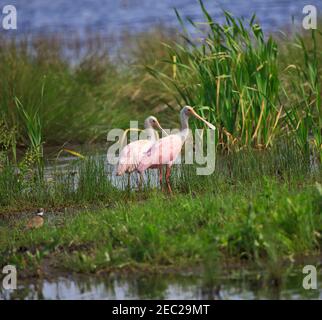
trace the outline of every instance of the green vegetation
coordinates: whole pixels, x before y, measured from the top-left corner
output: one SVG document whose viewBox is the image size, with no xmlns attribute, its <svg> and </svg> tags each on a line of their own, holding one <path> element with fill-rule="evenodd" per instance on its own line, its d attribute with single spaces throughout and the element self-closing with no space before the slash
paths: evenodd
<svg viewBox="0 0 322 320">
<path fill-rule="evenodd" d="M 4 38 L 0 38 L 0 117 L 0 183 L 5 186 L 0 190 L 2 195 L 1 202 L 4 207 L 11 204 L 11 195 L 20 195 L 24 185 L 36 190 L 32 194 L 48 194 L 48 188 L 40 192 L 41 186 L 46 185 L 43 175 L 46 152 L 46 147 L 53 145 L 63 146 L 67 143 L 81 143 L 104 142 L 107 130 L 117 127 L 127 128 L 130 120 L 137 119 L 141 122 L 149 114 L 154 114 L 170 128 L 176 126 L 178 105 L 191 104 L 205 117 L 217 127 L 218 151 L 234 152 L 244 148 L 269 149 L 282 141 L 289 140 L 292 146 L 295 140 L 305 159 L 311 158 L 313 162 L 321 162 L 322 151 L 321 76 L 321 34 L 319 30 L 292 38 L 266 37 L 254 18 L 249 22 L 237 19 L 225 12 L 226 24 L 220 25 L 213 21 L 201 1 L 201 9 L 205 14 L 206 23 L 200 25 L 194 21 L 189 21 L 198 32 L 198 38 L 190 37 L 178 12 L 178 18 L 184 28 L 181 39 L 169 30 L 160 28 L 134 36 L 125 37 L 119 53 L 112 56 L 104 38 L 90 34 L 80 45 L 81 38 L 66 39 L 61 37 L 38 37 L 29 41 Z"/>
<path fill-rule="evenodd" d="M 267 177 L 254 182 L 234 185 L 228 182 L 220 181 L 218 185 L 198 195 L 178 195 L 170 201 L 167 196 L 160 196 L 159 192 L 152 192 L 146 201 L 119 201 L 113 208 L 93 211 L 88 210 L 72 214 L 47 213 L 45 226 L 41 229 L 25 231 L 25 219 L 17 219 L 9 225 L 2 221 L 0 226 L 1 256 L 0 265 L 9 262 L 19 266 L 20 270 L 32 272 L 41 271 L 44 265 L 54 267 L 61 271 L 65 270 L 83 272 L 109 271 L 114 268 L 131 267 L 141 268 L 190 267 L 200 264 L 208 265 L 231 258 L 237 260 L 242 259 L 258 263 L 265 261 L 273 265 L 284 259 L 293 259 L 300 255 L 318 253 L 321 244 L 322 220 L 321 214 L 322 204 L 322 185 L 307 182 L 304 186 L 302 181 L 287 182 L 282 183 Z"/>
<path fill-rule="evenodd" d="M 190 36 L 178 12 L 178 18 L 184 28 L 181 38 L 173 31 L 162 27 L 134 36 L 124 36 L 118 53 L 111 54 L 111 50 L 115 45 L 102 37 L 90 33 L 86 40 L 53 36 L 32 38 L 31 41 L 0 38 L 0 85 L 1 91 L 0 114 L 6 126 L 15 130 L 15 142 L 19 147 L 33 145 L 35 138 L 46 145 L 61 145 L 67 141 L 77 143 L 100 141 L 105 138 L 107 130 L 114 127 L 127 127 L 130 119 L 142 120 L 152 112 L 173 126 L 178 119 L 172 115 L 179 105 L 188 104 L 193 106 L 218 127 L 218 145 L 228 149 L 251 145 L 255 147 L 268 148 L 283 136 L 294 136 L 302 148 L 308 150 L 311 142 L 320 153 L 322 120 L 321 109 L 321 31 L 317 30 L 293 37 L 286 35 L 282 37 L 265 35 L 253 16 L 250 22 L 238 19 L 225 12 L 226 23 L 222 25 L 213 20 L 201 1 L 201 9 L 204 13 L 206 22 L 188 21 L 196 30 L 197 37 Z M 171 108 L 162 108 L 165 104 Z"/>
<path fill-rule="evenodd" d="M 207 22 L 200 31 L 197 23 L 189 21 L 201 34 L 201 42 L 189 35 L 178 12 L 178 18 L 184 29 L 183 38 L 172 36 L 170 30 L 157 29 L 127 39 L 119 55 L 111 56 L 102 38 L 91 35 L 80 46 L 80 39 L 38 38 L 31 41 L 0 39 L 0 266 L 9 262 L 33 273 L 48 265 L 62 269 L 91 272 L 128 266 L 149 267 L 185 266 L 199 264 L 212 264 L 224 258 L 274 264 L 297 255 L 320 253 L 322 225 L 322 161 L 321 57 L 322 36 L 319 30 L 284 41 L 264 34 L 254 17 L 249 23 L 235 18 L 226 12 L 226 25 L 220 25 L 213 21 L 201 1 L 201 6 Z M 218 128 L 216 171 L 210 176 L 196 176 L 195 166 L 183 166 L 173 170 L 172 179 L 175 195 L 171 200 L 147 180 L 143 191 L 117 187 L 112 172 L 102 157 L 86 155 L 63 166 L 53 165 L 45 169 L 47 146 L 63 146 L 67 143 L 83 143 L 102 142 L 109 128 L 128 126 L 129 120 L 142 120 L 152 113 L 170 128 L 175 126 L 180 105 L 190 104 Z M 45 226 L 36 230 L 25 230 L 27 215 L 22 213 L 42 206 L 49 212 L 45 217 Z M 126 187 L 127 176 L 117 181 Z M 83 209 L 75 213 L 70 207 Z"/>
<path fill-rule="evenodd" d="M 220 25 L 213 20 L 200 0 L 200 5 L 205 17 L 207 26 L 188 20 L 198 35 L 199 42 L 189 35 L 184 23 L 177 11 L 177 16 L 183 28 L 185 44 L 169 45 L 169 60 L 166 62 L 176 68 L 172 77 L 156 68 L 150 68 L 150 72 L 163 84 L 179 104 L 195 105 L 199 113 L 215 124 L 218 130 L 218 145 L 229 150 L 250 145 L 259 148 L 267 148 L 286 135 L 295 138 L 305 153 L 310 154 L 310 143 L 322 159 L 322 117 L 321 100 L 322 80 L 321 53 L 322 33 L 315 29 L 307 38 L 298 35 L 289 46 L 282 45 L 271 36 L 265 36 L 261 27 L 256 22 L 255 15 L 249 22 L 234 17 L 225 11 L 226 24 Z M 298 60 L 286 62 L 284 56 L 288 55 L 289 51 L 296 51 Z"/>
<path fill-rule="evenodd" d="M 112 205 L 121 201 L 139 200 L 149 197 L 152 188 L 159 187 L 153 183 L 152 173 L 148 171 L 145 185 L 145 189 L 138 193 L 136 189 L 128 190 L 127 185 L 127 177 L 117 177 L 113 176 L 111 167 L 106 166 L 106 160 L 104 155 L 95 155 L 71 161 L 67 164 L 60 166 L 54 162 L 45 172 L 44 177 L 40 177 L 37 171 L 31 169 L 29 164 L 35 162 L 33 154 L 29 152 L 18 164 L 18 169 L 10 165 L 2 167 L 0 175 L 0 213 L 35 209 L 41 207 L 56 209 L 68 206 L 79 207 L 90 205 Z M 269 150 L 258 150 L 250 148 L 228 154 L 218 153 L 216 160 L 216 168 L 213 174 L 205 176 L 196 176 L 196 168 L 192 166 L 175 167 L 172 173 L 172 183 L 176 192 L 187 194 L 194 192 L 204 192 L 210 189 L 216 189 L 222 182 L 224 186 L 228 184 L 237 185 L 244 183 L 251 183 L 264 176 L 281 179 L 281 181 L 291 181 L 296 178 L 302 179 L 304 183 L 314 177 L 315 181 L 319 181 L 321 170 L 312 163 L 301 151 L 300 147 L 294 142 L 287 140 L 277 144 Z"/>
<path fill-rule="evenodd" d="M 165 50 L 162 46 L 162 41 L 170 41 L 171 37 L 168 30 L 155 29 L 149 33 L 136 35 L 131 39 L 126 39 L 122 50 L 126 51 L 126 55 L 122 52 L 111 57 L 110 50 L 106 43 L 110 43 L 105 38 L 90 34 L 85 40 L 74 37 L 66 39 L 60 36 L 34 37 L 30 41 L 18 39 L 0 37 L 0 116 L 7 128 L 14 128 L 16 133 L 14 137 L 18 147 L 28 147 L 34 142 L 33 138 L 41 139 L 45 146 L 56 145 L 61 145 L 66 142 L 80 143 L 98 141 L 105 141 L 106 133 L 109 129 L 117 127 L 127 127 L 130 119 L 144 120 L 147 114 L 161 103 L 162 96 L 157 88 L 157 84 L 149 82 L 148 75 L 141 66 L 152 61 L 152 55 L 156 61 L 165 54 Z M 112 49 L 115 44 L 111 43 Z"/>
<path fill-rule="evenodd" d="M 45 226 L 36 230 L 26 230 L 26 222 L 31 215 L 18 213 L 3 215 L 0 221 L 1 264 L 8 262 L 16 264 L 25 271 L 34 272 L 49 264 L 59 270 L 71 270 L 83 272 L 91 272 L 123 267 L 152 268 L 193 266 L 201 263 L 206 265 L 218 262 L 218 259 L 243 259 L 257 263 L 279 264 L 281 260 L 319 252 L 321 243 L 322 221 L 322 181 L 321 170 L 314 169 L 304 157 L 296 143 L 292 146 L 284 143 L 270 150 L 258 150 L 248 149 L 227 155 L 217 155 L 217 170 L 210 176 L 197 176 L 194 165 L 179 167 L 174 171 L 172 179 L 176 195 L 171 197 L 148 185 L 143 191 L 116 189 L 106 178 L 107 172 L 102 159 L 92 158 L 77 161 L 68 171 L 76 174 L 56 176 L 45 185 L 28 185 L 25 190 L 12 190 L 9 197 L 5 199 L 5 193 L 9 194 L 9 187 L 0 198 L 9 206 L 17 209 L 23 205 L 46 207 Z M 83 207 L 83 210 L 62 209 L 65 205 Z M 78 183 L 75 188 L 75 175 Z"/>
</svg>

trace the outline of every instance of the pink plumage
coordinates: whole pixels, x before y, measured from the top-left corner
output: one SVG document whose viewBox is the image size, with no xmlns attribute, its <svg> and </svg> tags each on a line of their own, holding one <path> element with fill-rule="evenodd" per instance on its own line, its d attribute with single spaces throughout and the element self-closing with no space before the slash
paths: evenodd
<svg viewBox="0 0 322 320">
<path fill-rule="evenodd" d="M 137 167 L 145 153 L 149 150 L 154 143 L 158 137 L 157 133 L 155 132 L 154 128 L 157 128 L 164 132 L 157 119 L 152 116 L 150 116 L 145 120 L 144 125 L 147 136 L 147 138 L 135 141 L 130 143 L 123 148 L 120 154 L 116 172 L 118 176 L 122 175 L 126 173 L 131 173 L 137 169 Z"/>
<path fill-rule="evenodd" d="M 122 175 L 125 173 L 130 173 L 136 170 L 138 165 L 143 157 L 145 152 L 150 149 L 154 142 L 155 141 L 147 140 L 139 140 L 131 143 L 124 147 L 121 152 L 119 159 L 119 162 L 117 168 L 117 175 Z"/>
<path fill-rule="evenodd" d="M 142 158 L 137 168 L 138 172 L 142 172 L 149 168 L 154 168 L 158 167 L 162 165 L 172 165 L 179 155 L 181 151 L 184 141 L 180 134 L 175 134 L 164 138 L 157 141 L 150 147 Z"/>
<path fill-rule="evenodd" d="M 188 136 L 189 132 L 189 127 L 188 120 L 191 115 L 205 123 L 207 126 L 213 130 L 215 130 L 215 126 L 210 123 L 197 114 L 192 107 L 186 106 L 180 111 L 181 129 L 178 133 L 170 135 L 155 142 L 145 153 L 141 159 L 137 167 L 137 171 L 142 174 L 142 172 L 149 168 L 159 168 L 159 177 L 161 187 L 162 185 L 162 166 L 165 165 L 166 167 L 166 181 L 169 192 L 172 193 L 170 182 L 171 167 L 179 155 L 184 144 Z"/>
</svg>

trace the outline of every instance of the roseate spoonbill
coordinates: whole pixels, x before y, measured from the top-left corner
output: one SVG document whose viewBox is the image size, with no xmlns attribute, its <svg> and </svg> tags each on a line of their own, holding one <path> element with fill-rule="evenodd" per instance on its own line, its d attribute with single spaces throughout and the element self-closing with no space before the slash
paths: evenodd
<svg viewBox="0 0 322 320">
<path fill-rule="evenodd" d="M 26 224 L 27 229 L 36 229 L 42 227 L 44 223 L 44 219 L 43 217 L 44 213 L 44 209 L 42 208 L 39 208 L 35 214 L 35 216 L 28 221 L 27 226 Z"/>
<path fill-rule="evenodd" d="M 159 168 L 159 177 L 161 187 L 162 185 L 162 166 L 166 164 L 166 181 L 169 192 L 172 193 L 172 191 L 169 178 L 170 178 L 171 168 L 176 159 L 179 155 L 184 144 L 188 136 L 189 132 L 189 127 L 188 120 L 191 115 L 204 122 L 211 129 L 215 130 L 215 126 L 210 123 L 197 114 L 192 107 L 186 106 L 182 108 L 180 114 L 181 126 L 181 130 L 176 134 L 172 134 L 165 137 L 157 141 L 150 147 L 142 158 L 136 170 L 140 173 L 149 168 Z"/>
<path fill-rule="evenodd" d="M 167 134 L 163 129 L 155 116 L 150 116 L 145 120 L 144 125 L 147 135 L 147 139 L 138 140 L 130 143 L 123 148 L 120 154 L 119 161 L 117 167 L 117 171 L 116 175 L 119 176 L 123 175 L 125 173 L 129 173 L 128 180 L 128 186 L 130 181 L 130 175 L 132 172 L 137 170 L 137 167 L 145 153 L 154 143 L 158 138 L 157 134 L 154 129 L 155 128 L 159 129 L 166 134 Z M 140 186 L 142 182 L 142 171 L 138 174 L 140 174 Z"/>
</svg>

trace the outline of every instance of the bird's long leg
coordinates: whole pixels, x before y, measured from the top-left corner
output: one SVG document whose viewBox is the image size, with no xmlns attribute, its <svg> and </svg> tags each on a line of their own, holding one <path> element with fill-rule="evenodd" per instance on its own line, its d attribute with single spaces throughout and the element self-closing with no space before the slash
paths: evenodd
<svg viewBox="0 0 322 320">
<path fill-rule="evenodd" d="M 129 191 L 130 189 L 130 174 L 128 171 L 128 185 L 127 186 Z"/>
<path fill-rule="evenodd" d="M 139 191 L 142 191 L 143 179 L 143 173 L 138 172 L 139 177 L 138 181 L 138 185 Z"/>
<path fill-rule="evenodd" d="M 163 191 L 163 187 L 162 180 L 163 179 L 162 166 L 160 166 L 159 169 L 159 181 L 161 190 Z"/>
<path fill-rule="evenodd" d="M 166 181 L 169 193 L 172 194 L 172 190 L 171 188 L 170 181 L 171 167 L 168 165 L 167 164 L 166 171 Z"/>
</svg>

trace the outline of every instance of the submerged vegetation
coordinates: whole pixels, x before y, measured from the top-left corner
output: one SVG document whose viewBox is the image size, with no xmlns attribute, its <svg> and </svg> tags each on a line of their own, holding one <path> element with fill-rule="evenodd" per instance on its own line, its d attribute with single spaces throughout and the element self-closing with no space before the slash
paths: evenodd
<svg viewBox="0 0 322 320">
<path fill-rule="evenodd" d="M 34 273 L 45 265 L 70 270 L 90 272 L 130 266 L 176 266 L 215 262 L 224 257 L 259 262 L 266 260 L 275 263 L 298 255 L 320 253 L 322 225 L 322 110 L 321 106 L 322 72 L 322 37 L 319 29 L 287 40 L 265 35 L 254 17 L 248 22 L 233 17 L 225 11 L 226 22 L 223 26 L 214 22 L 200 1 L 207 23 L 190 22 L 198 36 L 190 36 L 181 17 L 176 13 L 183 28 L 183 37 L 174 36 L 172 30 L 158 29 L 127 39 L 122 52 L 110 54 L 104 38 L 91 35 L 87 40 L 40 37 L 31 41 L 0 38 L 0 266 L 9 262 Z M 46 168 L 46 147 L 56 145 L 103 142 L 108 130 L 115 127 L 126 128 L 131 119 L 143 120 L 147 115 L 153 114 L 170 127 L 175 127 L 178 105 L 193 105 L 198 113 L 217 126 L 216 172 L 207 176 L 197 176 L 194 166 L 179 166 L 172 176 L 175 194 L 170 202 L 147 177 L 142 192 L 118 187 L 126 185 L 126 178 L 116 178 L 103 157 L 84 155 L 64 166 L 53 164 Z M 47 210 L 44 227 L 36 230 L 25 230 L 26 212 L 42 206 Z M 76 214 L 70 207 L 83 208 Z"/>
</svg>

